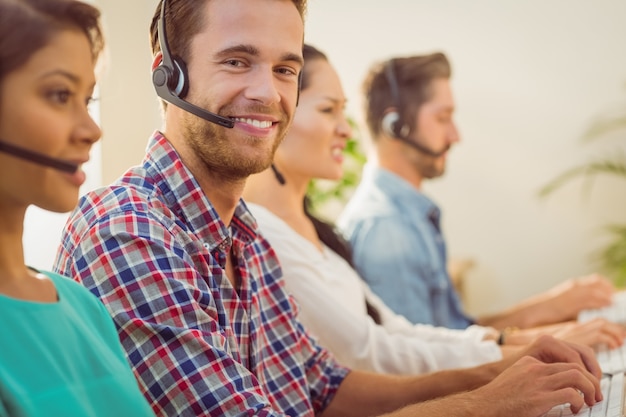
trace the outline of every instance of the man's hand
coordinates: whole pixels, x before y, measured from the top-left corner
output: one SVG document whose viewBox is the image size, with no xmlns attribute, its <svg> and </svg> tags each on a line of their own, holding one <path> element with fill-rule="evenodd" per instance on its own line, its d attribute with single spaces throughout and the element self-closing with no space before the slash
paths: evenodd
<svg viewBox="0 0 626 417">
<path fill-rule="evenodd" d="M 529 345 L 522 349 L 513 349 L 508 351 L 505 359 L 501 363 L 503 367 L 508 367 L 523 357 L 528 356 L 545 363 L 556 363 L 563 362 L 577 365 L 598 379 L 600 378 L 602 373 L 593 351 L 590 347 L 556 339 L 550 336 L 542 335 Z"/>
<path fill-rule="evenodd" d="M 575 413 L 579 411 L 585 403 L 590 406 L 602 400 L 602 396 L 598 379 L 578 363 L 568 362 L 547 363 L 530 356 L 524 356 L 490 383 L 474 391 L 464 394 L 471 400 L 472 406 L 476 403 L 483 404 L 485 410 L 483 415 L 488 416 L 514 415 L 522 417 L 542 415 L 555 406 L 566 403 L 570 404 L 571 410 Z M 548 351 L 536 352 L 545 359 L 552 358 L 559 358 L 549 348 Z"/>
</svg>

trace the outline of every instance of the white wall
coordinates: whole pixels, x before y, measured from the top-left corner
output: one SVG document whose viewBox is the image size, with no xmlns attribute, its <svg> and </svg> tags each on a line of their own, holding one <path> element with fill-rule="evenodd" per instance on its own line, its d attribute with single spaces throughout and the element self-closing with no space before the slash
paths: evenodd
<svg viewBox="0 0 626 417">
<path fill-rule="evenodd" d="M 426 191 L 444 208 L 444 225 L 451 255 L 472 257 L 479 264 L 468 279 L 469 308 L 477 313 L 492 310 L 546 288 L 568 276 L 590 272 L 589 253 L 599 245 L 599 226 L 609 221 L 624 221 L 624 183 L 601 180 L 586 201 L 578 184 L 572 184 L 542 202 L 534 196 L 540 186 L 559 172 L 598 153 L 598 145 L 613 146 L 617 142 L 601 141 L 594 145 L 582 145 L 577 139 L 595 118 L 619 105 L 626 106 L 626 56 L 623 45 L 626 38 L 626 3 L 622 0 L 527 0 L 518 2 L 494 0 L 310 0 L 306 31 L 307 41 L 325 51 L 340 72 L 349 100 L 348 113 L 360 120 L 359 85 L 370 63 L 396 55 L 444 51 L 452 61 L 462 143 L 451 152 L 447 176 L 426 186 Z M 149 78 L 148 28 L 156 0 L 94 0 L 103 9 L 110 50 L 110 62 L 101 84 L 103 181 L 109 183 L 127 167 L 140 161 L 149 133 L 160 126 L 157 102 Z M 32 242 L 50 241 L 49 247 L 56 249 L 58 227 L 49 228 L 46 221 L 31 225 Z M 47 250 L 34 250 L 45 259 Z M 43 259 L 32 264 L 45 267 Z"/>
<path fill-rule="evenodd" d="M 569 276 L 591 272 L 589 255 L 598 245 L 601 225 L 611 221 L 626 223 L 623 206 L 626 201 L 623 182 L 599 181 L 587 200 L 582 196 L 580 183 L 572 183 L 544 201 L 536 198 L 536 191 L 548 180 L 565 169 L 596 155 L 606 155 L 597 149 L 623 145 L 613 140 L 584 145 L 578 139 L 595 118 L 619 106 L 626 110 L 626 24 L 626 2 L 619 0 L 588 1 L 584 0 L 529 0 L 516 2 L 492 0 L 385 0 L 362 0 L 355 2 L 331 0 L 310 1 L 306 33 L 307 41 L 327 52 L 339 71 L 349 98 L 349 112 L 361 120 L 360 84 L 371 62 L 393 56 L 444 51 L 453 63 L 453 83 L 458 107 L 457 118 L 463 141 L 451 152 L 447 175 L 424 188 L 444 209 L 444 226 L 452 256 L 472 257 L 478 264 L 468 281 L 468 307 L 475 312 L 496 310 L 518 299 L 546 288 Z"/>
</svg>

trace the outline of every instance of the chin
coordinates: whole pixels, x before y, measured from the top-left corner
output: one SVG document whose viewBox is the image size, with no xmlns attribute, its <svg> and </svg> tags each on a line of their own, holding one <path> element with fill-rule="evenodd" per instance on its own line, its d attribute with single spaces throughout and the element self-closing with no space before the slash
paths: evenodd
<svg viewBox="0 0 626 417">
<path fill-rule="evenodd" d="M 73 210 L 77 206 L 78 198 L 78 193 L 73 193 L 71 194 L 54 196 L 56 197 L 52 200 L 47 201 L 40 204 L 35 204 L 39 207 L 45 210 L 57 213 L 67 213 Z"/>
</svg>

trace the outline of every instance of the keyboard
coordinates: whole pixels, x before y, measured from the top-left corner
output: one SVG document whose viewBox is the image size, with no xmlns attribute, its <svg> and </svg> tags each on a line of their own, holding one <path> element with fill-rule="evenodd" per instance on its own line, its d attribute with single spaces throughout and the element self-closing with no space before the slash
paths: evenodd
<svg viewBox="0 0 626 417">
<path fill-rule="evenodd" d="M 597 359 L 605 376 L 601 379 L 601 387 L 604 400 L 592 407 L 584 406 L 577 415 L 572 414 L 568 404 L 559 405 L 555 407 L 541 417 L 568 417 L 572 416 L 597 417 L 626 417 L 624 410 L 624 399 L 626 363 L 626 343 L 619 348 L 610 350 L 606 348 L 600 348 L 596 350 Z M 581 311 L 578 316 L 578 322 L 584 322 L 600 317 L 617 323 L 626 324 L 626 291 L 622 291 L 615 294 L 611 305 L 603 308 Z"/>
<path fill-rule="evenodd" d="M 621 372 L 622 373 L 626 372 L 626 339 L 623 345 L 617 348 L 609 350 L 607 347 L 601 347 L 596 350 L 596 358 L 601 368 L 604 373 L 613 375 Z"/>
<path fill-rule="evenodd" d="M 616 323 L 626 324 L 626 291 L 621 291 L 613 295 L 613 303 L 609 306 L 603 308 L 584 310 L 579 313 L 578 318 L 579 323 L 591 320 L 595 318 L 603 318 Z M 619 372 L 626 372 L 626 339 L 622 346 L 612 350 L 600 347 L 596 351 L 597 359 L 603 372 L 609 374 L 615 374 Z"/>
<path fill-rule="evenodd" d="M 573 414 L 570 409 L 568 404 L 559 405 L 553 408 L 541 417 L 598 417 L 624 417 L 623 409 L 624 397 L 624 373 L 620 373 L 613 375 L 608 375 L 602 378 L 601 383 L 601 387 L 604 399 L 592 407 L 584 406 L 577 414 Z"/>
</svg>

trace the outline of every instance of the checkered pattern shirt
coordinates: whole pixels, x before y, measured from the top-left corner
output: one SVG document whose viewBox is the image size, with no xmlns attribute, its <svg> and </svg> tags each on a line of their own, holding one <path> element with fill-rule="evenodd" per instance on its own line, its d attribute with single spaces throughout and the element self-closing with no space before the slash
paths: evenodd
<svg viewBox="0 0 626 417">
<path fill-rule="evenodd" d="M 56 272 L 73 277 L 87 287 L 103 301 L 114 319 L 123 345 L 141 388 L 158 416 L 312 416 L 325 408 L 348 372 L 309 336 L 296 317 L 297 311 L 293 301 L 285 292 L 282 273 L 275 254 L 266 240 L 257 233 L 257 224 L 243 202 L 239 202 L 230 226 L 224 224 L 167 139 L 157 132 L 151 138 L 144 164 L 131 169 L 113 185 L 87 194 L 69 219 L 55 263 Z M 225 273 L 225 261 L 233 253 L 233 263 L 240 279 L 240 289 L 234 289 Z"/>
</svg>

